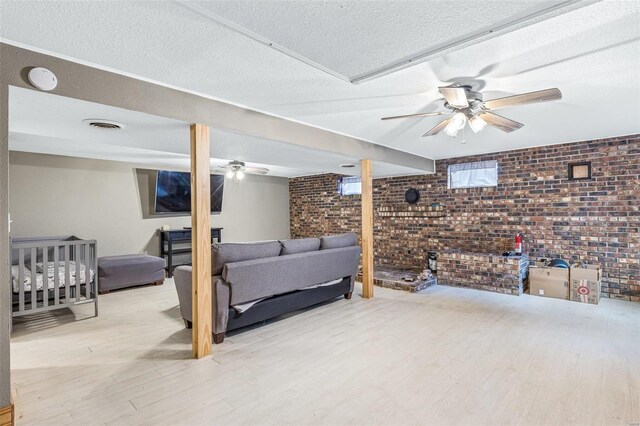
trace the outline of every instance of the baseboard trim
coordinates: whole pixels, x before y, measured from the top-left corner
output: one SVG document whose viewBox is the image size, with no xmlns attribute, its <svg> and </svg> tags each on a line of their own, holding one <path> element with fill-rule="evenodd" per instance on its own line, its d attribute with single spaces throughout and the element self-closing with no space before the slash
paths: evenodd
<svg viewBox="0 0 640 426">
<path fill-rule="evenodd" d="M 0 408 L 0 426 L 14 426 L 15 424 L 14 412 L 14 408 L 13 404 L 8 405 L 8 406 Z"/>
</svg>

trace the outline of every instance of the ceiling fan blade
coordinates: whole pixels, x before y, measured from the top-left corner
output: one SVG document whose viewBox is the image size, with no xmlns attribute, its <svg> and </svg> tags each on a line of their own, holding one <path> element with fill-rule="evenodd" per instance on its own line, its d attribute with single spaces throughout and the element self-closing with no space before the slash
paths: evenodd
<svg viewBox="0 0 640 426">
<path fill-rule="evenodd" d="M 404 115 L 384 117 L 380 119 L 383 120 L 388 120 L 404 118 L 420 117 L 437 116 L 441 115 L 448 114 L 448 112 L 431 112 L 429 113 L 420 113 Z"/>
<path fill-rule="evenodd" d="M 483 103 L 484 108 L 488 110 L 497 110 L 497 109 L 534 103 L 544 102 L 558 100 L 562 99 L 562 95 L 559 89 L 555 88 L 505 97 L 487 101 Z"/>
<path fill-rule="evenodd" d="M 486 123 L 495 127 L 505 132 L 509 133 L 519 129 L 525 125 L 515 121 L 501 116 L 490 112 L 485 112 L 480 114 L 480 116 Z"/>
<path fill-rule="evenodd" d="M 439 90 L 446 100 L 449 105 L 459 108 L 465 108 L 469 106 L 467 97 L 465 89 L 460 87 L 440 87 Z"/>
<path fill-rule="evenodd" d="M 451 118 L 447 118 L 436 125 L 423 135 L 423 137 L 435 135 L 441 132 L 448 125 L 451 120 Z"/>
<path fill-rule="evenodd" d="M 261 174 L 263 175 L 268 173 L 269 171 L 269 169 L 268 168 L 258 167 L 245 167 L 244 171 L 251 174 Z"/>
</svg>

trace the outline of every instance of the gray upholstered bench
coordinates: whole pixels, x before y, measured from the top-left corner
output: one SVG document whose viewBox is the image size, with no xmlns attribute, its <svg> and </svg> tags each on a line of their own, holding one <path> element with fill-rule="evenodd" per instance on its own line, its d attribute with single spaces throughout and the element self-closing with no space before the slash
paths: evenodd
<svg viewBox="0 0 640 426">
<path fill-rule="evenodd" d="M 102 257 L 98 259 L 99 294 L 105 294 L 112 290 L 125 288 L 148 284 L 160 285 L 164 282 L 165 274 L 165 263 L 164 259 L 158 257 L 146 255 L 135 254 L 133 255 L 125 255 Z"/>
</svg>

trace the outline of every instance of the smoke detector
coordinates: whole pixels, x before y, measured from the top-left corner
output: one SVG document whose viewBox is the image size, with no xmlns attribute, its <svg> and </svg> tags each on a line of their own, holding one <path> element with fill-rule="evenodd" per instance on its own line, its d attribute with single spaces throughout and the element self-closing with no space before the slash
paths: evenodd
<svg viewBox="0 0 640 426">
<path fill-rule="evenodd" d="M 32 85 L 38 89 L 45 91 L 51 91 L 57 87 L 57 78 L 53 72 L 45 68 L 41 67 L 34 67 L 29 71 L 27 76 L 29 81 Z"/>
<path fill-rule="evenodd" d="M 83 122 L 94 128 L 110 130 L 118 130 L 123 129 L 127 126 L 122 123 L 110 120 L 98 119 L 84 119 Z"/>
</svg>

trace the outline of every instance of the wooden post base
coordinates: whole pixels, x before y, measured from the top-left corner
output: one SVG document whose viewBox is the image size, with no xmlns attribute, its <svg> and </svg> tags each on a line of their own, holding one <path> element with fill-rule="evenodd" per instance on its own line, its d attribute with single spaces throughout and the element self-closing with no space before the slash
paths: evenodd
<svg viewBox="0 0 640 426">
<path fill-rule="evenodd" d="M 213 333 L 213 339 L 214 343 L 219 344 L 223 343 L 226 333 Z M 186 328 L 188 329 L 192 329 L 192 322 L 185 319 L 183 319 Z"/>
<path fill-rule="evenodd" d="M 350 300 L 352 297 L 352 292 L 348 292 L 350 293 L 346 293 L 344 296 L 344 297 L 346 300 Z"/>
<path fill-rule="evenodd" d="M 8 406 L 0 408 L 0 426 L 13 426 L 15 423 L 14 408 L 13 404 L 8 405 Z"/>
</svg>

